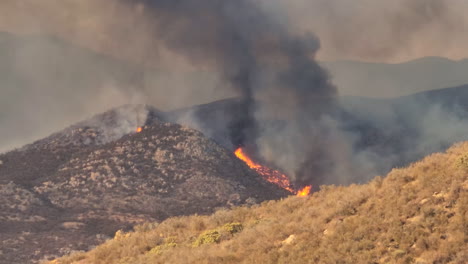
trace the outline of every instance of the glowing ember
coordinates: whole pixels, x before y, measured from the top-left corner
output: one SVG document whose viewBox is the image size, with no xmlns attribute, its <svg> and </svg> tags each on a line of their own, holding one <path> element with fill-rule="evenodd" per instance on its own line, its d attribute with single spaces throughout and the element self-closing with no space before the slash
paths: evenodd
<svg viewBox="0 0 468 264">
<path fill-rule="evenodd" d="M 136 130 L 137 133 L 140 133 L 142 131 L 142 127 L 138 127 Z"/>
<path fill-rule="evenodd" d="M 238 148 L 235 152 L 235 154 L 238 158 L 246 163 L 250 168 L 254 170 L 259 174 L 267 181 L 273 183 L 290 192 L 302 197 L 307 196 L 310 192 L 312 186 L 307 186 L 302 189 L 298 191 L 294 190 L 290 182 L 288 177 L 284 174 L 277 170 L 274 170 L 262 165 L 257 163 L 250 158 L 245 152 L 243 148 Z"/>
</svg>

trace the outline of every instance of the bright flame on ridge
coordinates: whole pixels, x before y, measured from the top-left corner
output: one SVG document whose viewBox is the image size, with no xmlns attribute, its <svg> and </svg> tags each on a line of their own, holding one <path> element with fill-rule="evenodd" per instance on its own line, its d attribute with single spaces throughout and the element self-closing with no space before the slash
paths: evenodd
<svg viewBox="0 0 468 264">
<path fill-rule="evenodd" d="M 292 186 L 290 182 L 288 177 L 284 174 L 277 170 L 271 169 L 267 167 L 257 163 L 250 158 L 245 152 L 243 148 L 238 148 L 235 152 L 235 154 L 238 158 L 246 163 L 250 168 L 254 170 L 259 174 L 267 181 L 277 185 L 284 189 L 301 197 L 307 196 L 310 193 L 312 186 L 307 186 L 300 190 L 296 191 Z"/>
<path fill-rule="evenodd" d="M 296 195 L 300 197 L 304 197 L 309 195 L 312 187 L 311 185 L 307 186 L 306 186 L 302 189 L 298 191 L 297 191 Z"/>
<path fill-rule="evenodd" d="M 137 127 L 136 132 L 139 133 L 142 131 L 142 127 Z"/>
</svg>

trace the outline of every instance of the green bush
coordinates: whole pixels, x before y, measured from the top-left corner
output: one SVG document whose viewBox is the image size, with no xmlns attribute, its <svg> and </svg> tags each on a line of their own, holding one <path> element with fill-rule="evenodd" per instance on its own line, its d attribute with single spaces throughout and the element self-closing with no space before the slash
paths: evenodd
<svg viewBox="0 0 468 264">
<path fill-rule="evenodd" d="M 217 243 L 220 241 L 221 235 L 217 230 L 210 230 L 203 233 L 197 238 L 193 244 L 194 247 L 198 247 L 205 244 L 210 244 Z"/>
<path fill-rule="evenodd" d="M 177 245 L 178 244 L 174 242 L 170 242 L 162 245 L 159 245 L 151 249 L 148 253 L 149 254 L 153 254 L 158 255 L 162 253 L 162 251 L 166 250 L 170 248 L 176 247 Z"/>
<path fill-rule="evenodd" d="M 240 223 L 228 223 L 223 226 L 222 229 L 228 232 L 232 235 L 234 235 L 234 234 L 242 231 L 243 229 L 243 225 Z"/>
<path fill-rule="evenodd" d="M 463 155 L 458 159 L 458 166 L 460 166 L 460 167 L 468 169 L 468 153 Z"/>
</svg>

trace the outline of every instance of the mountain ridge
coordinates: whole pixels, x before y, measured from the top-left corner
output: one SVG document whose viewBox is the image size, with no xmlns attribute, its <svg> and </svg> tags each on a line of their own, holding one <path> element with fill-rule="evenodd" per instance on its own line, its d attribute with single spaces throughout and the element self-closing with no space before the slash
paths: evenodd
<svg viewBox="0 0 468 264">
<path fill-rule="evenodd" d="M 430 90 L 463 85 L 468 83 L 468 79 L 465 74 L 468 70 L 468 59 L 462 59 L 456 61 L 441 57 L 425 57 L 405 62 L 392 64 L 386 63 L 365 62 L 353 61 L 344 61 L 320 62 L 331 74 L 333 82 L 339 87 L 340 94 L 361 96 L 376 97 L 393 98 Z"/>
</svg>

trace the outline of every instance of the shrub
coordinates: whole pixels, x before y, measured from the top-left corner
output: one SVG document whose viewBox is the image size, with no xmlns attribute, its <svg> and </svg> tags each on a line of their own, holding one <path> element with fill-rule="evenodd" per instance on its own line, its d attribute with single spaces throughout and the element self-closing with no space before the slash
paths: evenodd
<svg viewBox="0 0 468 264">
<path fill-rule="evenodd" d="M 242 231 L 243 229 L 243 225 L 240 223 L 228 223 L 223 226 L 222 229 L 228 232 L 232 235 L 234 235 L 234 234 Z"/>
<path fill-rule="evenodd" d="M 220 241 L 221 235 L 217 230 L 208 230 L 200 235 L 193 244 L 194 247 L 198 247 L 202 245 L 207 244 L 217 243 Z"/>
<path fill-rule="evenodd" d="M 115 233 L 114 238 L 114 240 L 118 240 L 116 241 L 122 240 L 129 237 L 130 235 L 130 233 L 125 233 L 124 231 L 120 230 L 119 230 Z"/>
<path fill-rule="evenodd" d="M 149 254 L 153 254 L 158 255 L 162 253 L 162 251 L 166 250 L 170 248 L 173 248 L 177 246 L 177 243 L 173 242 L 168 242 L 162 245 L 159 245 L 151 249 L 148 253 Z"/>
<path fill-rule="evenodd" d="M 468 153 L 463 155 L 458 159 L 458 164 L 457 164 L 458 166 L 463 168 L 468 169 Z"/>
</svg>

